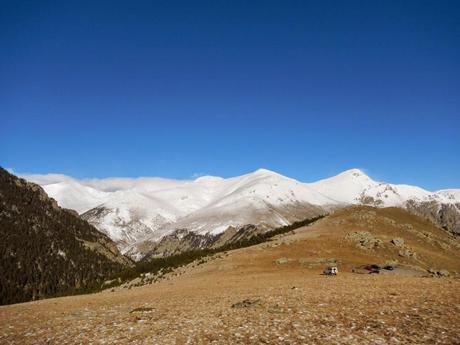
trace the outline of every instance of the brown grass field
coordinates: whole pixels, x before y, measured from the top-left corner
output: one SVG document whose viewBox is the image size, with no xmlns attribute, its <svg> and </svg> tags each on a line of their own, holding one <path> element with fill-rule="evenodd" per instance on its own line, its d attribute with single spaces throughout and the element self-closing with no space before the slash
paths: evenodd
<svg viewBox="0 0 460 345">
<path fill-rule="evenodd" d="M 356 207 L 339 211 L 309 227 L 302 228 L 263 244 L 222 254 L 201 265 L 194 264 L 176 271 L 161 282 L 131 289 L 118 289 L 90 295 L 66 297 L 0 307 L 0 344 L 320 344 L 460 344 L 460 281 L 454 272 L 460 272 L 460 241 L 432 224 L 398 209 L 375 209 L 364 207 Z M 395 274 L 352 274 L 353 268 L 367 264 L 396 262 L 405 269 Z M 346 235 L 356 231 L 367 231 L 382 242 L 374 248 L 367 249 L 348 239 Z M 416 256 L 399 256 L 399 248 L 390 242 L 396 237 L 404 239 L 405 246 Z M 335 277 L 322 276 L 321 272 L 327 264 L 336 261 L 340 274 Z M 435 278 L 427 275 L 428 268 L 449 270 L 450 278 Z"/>
</svg>

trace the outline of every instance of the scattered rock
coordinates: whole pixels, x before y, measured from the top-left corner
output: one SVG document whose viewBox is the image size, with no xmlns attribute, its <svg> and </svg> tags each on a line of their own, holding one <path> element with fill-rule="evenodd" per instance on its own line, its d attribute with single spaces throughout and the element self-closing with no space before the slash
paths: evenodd
<svg viewBox="0 0 460 345">
<path fill-rule="evenodd" d="M 438 270 L 434 268 L 429 268 L 427 271 L 432 275 L 430 276 L 437 277 L 448 277 L 452 276 L 450 272 L 448 270 L 444 269 Z"/>
<path fill-rule="evenodd" d="M 443 269 L 441 270 L 440 270 L 437 272 L 439 277 L 448 277 L 450 276 L 450 272 L 448 270 L 444 269 Z"/>
<path fill-rule="evenodd" d="M 139 313 L 152 312 L 153 310 L 153 308 L 147 307 L 138 307 L 140 308 L 136 308 L 130 311 L 130 313 Z"/>
<path fill-rule="evenodd" d="M 289 259 L 285 257 L 280 257 L 282 258 L 279 258 L 274 262 L 279 265 L 281 264 L 285 264 L 289 262 L 290 261 Z"/>
<path fill-rule="evenodd" d="M 436 244 L 444 250 L 446 250 L 450 249 L 450 245 L 441 241 L 435 241 Z"/>
<path fill-rule="evenodd" d="M 417 257 L 416 253 L 409 248 L 407 247 L 403 247 L 405 248 L 400 249 L 398 253 L 399 256 L 408 258 L 410 257 L 415 258 Z"/>
<path fill-rule="evenodd" d="M 415 230 L 414 229 L 413 225 L 408 223 L 404 223 L 406 224 L 402 224 L 398 225 L 398 227 L 404 230 L 411 231 Z"/>
<path fill-rule="evenodd" d="M 261 302 L 260 299 L 246 299 L 242 301 L 234 304 L 233 303 L 232 308 L 248 308 L 248 307 L 260 305 Z"/>
<path fill-rule="evenodd" d="M 391 243 L 397 247 L 404 247 L 405 243 L 404 239 L 403 239 L 399 237 L 395 238 L 394 237 L 391 241 Z"/>
<path fill-rule="evenodd" d="M 355 231 L 357 232 L 352 232 L 347 234 L 344 238 L 350 241 L 355 242 L 356 242 L 358 248 L 367 250 L 376 249 L 383 246 L 383 241 L 375 237 L 374 236 L 374 235 L 369 232 L 365 231 Z"/>
<path fill-rule="evenodd" d="M 409 257 L 415 258 L 417 257 L 416 253 L 413 250 L 406 246 L 404 239 L 399 237 L 395 237 L 397 238 L 393 238 L 390 242 L 396 247 L 399 248 L 398 255 L 402 257 L 411 258 Z"/>
</svg>

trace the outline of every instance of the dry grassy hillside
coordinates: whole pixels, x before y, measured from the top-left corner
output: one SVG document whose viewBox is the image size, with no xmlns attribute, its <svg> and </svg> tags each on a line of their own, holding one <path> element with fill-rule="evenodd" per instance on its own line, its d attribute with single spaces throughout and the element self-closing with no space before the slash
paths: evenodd
<svg viewBox="0 0 460 345">
<path fill-rule="evenodd" d="M 379 209 L 368 207 L 359 206 L 341 210 L 309 227 L 296 230 L 294 235 L 288 235 L 262 247 L 268 249 L 264 252 L 262 260 L 267 264 L 277 257 L 285 255 L 290 266 L 303 266 L 307 268 L 318 269 L 318 263 L 333 263 L 335 259 L 342 271 L 351 271 L 354 267 L 366 264 L 379 264 L 392 263 L 411 266 L 421 269 L 447 270 L 454 274 L 460 271 L 460 238 L 449 233 L 435 226 L 430 222 L 410 214 L 402 209 L 396 208 Z"/>
<path fill-rule="evenodd" d="M 460 337 L 460 280 L 453 278 L 420 277 L 429 267 L 436 271 L 447 270 L 452 275 L 460 271 L 459 241 L 444 231 L 402 210 L 357 207 L 339 211 L 313 225 L 253 247 L 232 251 L 201 264 L 179 269 L 161 282 L 137 288 L 108 291 L 98 294 L 52 299 L 22 304 L 0 307 L 0 343 L 34 344 L 39 343 L 62 344 L 86 343 L 133 344 L 419 344 L 458 344 Z M 402 270 L 401 275 L 361 274 L 350 273 L 354 267 L 372 263 L 382 264 L 389 261 L 414 270 Z M 325 265 L 335 262 L 341 273 L 336 277 L 327 277 L 320 274 Z"/>
</svg>

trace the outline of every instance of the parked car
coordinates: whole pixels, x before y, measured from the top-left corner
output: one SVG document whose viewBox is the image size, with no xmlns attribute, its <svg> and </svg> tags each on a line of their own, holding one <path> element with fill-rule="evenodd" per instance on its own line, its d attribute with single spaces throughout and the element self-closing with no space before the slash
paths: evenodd
<svg viewBox="0 0 460 345">
<path fill-rule="evenodd" d="M 337 267 L 333 266 L 331 267 L 327 267 L 323 272 L 324 275 L 334 275 L 334 276 L 338 274 L 338 271 Z"/>
<path fill-rule="evenodd" d="M 368 265 L 364 267 L 367 271 L 368 270 L 369 275 L 370 274 L 379 274 L 380 272 L 380 268 L 381 270 L 380 266 L 373 264 L 372 265 Z"/>
</svg>

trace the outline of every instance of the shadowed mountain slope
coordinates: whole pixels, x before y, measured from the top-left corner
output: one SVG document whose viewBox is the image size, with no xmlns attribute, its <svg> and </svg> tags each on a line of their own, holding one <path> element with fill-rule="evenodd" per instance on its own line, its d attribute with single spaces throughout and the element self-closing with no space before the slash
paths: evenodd
<svg viewBox="0 0 460 345">
<path fill-rule="evenodd" d="M 40 186 L 16 177 L 0 167 L 0 304 L 23 302 L 70 292 L 75 289 L 82 291 L 89 289 L 95 284 L 131 264 L 130 260 L 120 254 L 114 242 L 78 216 L 75 211 L 60 208 L 54 200 L 49 198 Z"/>
</svg>

